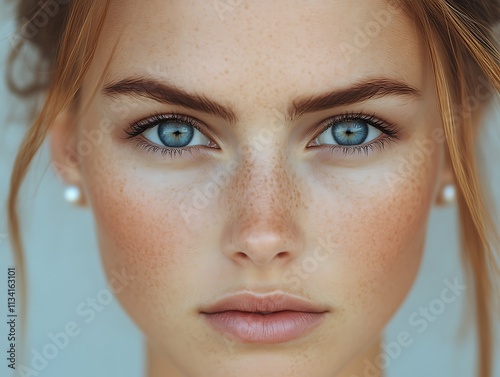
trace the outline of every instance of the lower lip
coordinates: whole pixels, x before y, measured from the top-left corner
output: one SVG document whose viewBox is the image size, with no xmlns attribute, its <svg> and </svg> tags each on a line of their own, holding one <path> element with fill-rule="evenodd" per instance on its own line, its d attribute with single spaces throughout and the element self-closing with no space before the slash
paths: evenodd
<svg viewBox="0 0 500 377">
<path fill-rule="evenodd" d="M 270 344 L 287 342 L 303 336 L 318 326 L 324 318 L 326 313 L 299 312 L 293 311 L 283 311 L 265 315 L 256 313 L 237 311 L 227 311 L 216 313 L 202 313 L 211 327 L 226 335 L 232 336 L 236 340 L 246 343 L 255 343 Z"/>
</svg>

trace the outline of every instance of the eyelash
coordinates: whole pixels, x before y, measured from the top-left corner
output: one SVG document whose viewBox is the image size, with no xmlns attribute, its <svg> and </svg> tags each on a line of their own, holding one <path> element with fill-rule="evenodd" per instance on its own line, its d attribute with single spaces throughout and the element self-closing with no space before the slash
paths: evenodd
<svg viewBox="0 0 500 377">
<path fill-rule="evenodd" d="M 206 133 L 202 131 L 203 128 L 196 119 L 185 115 L 173 113 L 169 114 L 158 113 L 149 117 L 130 124 L 129 129 L 124 132 L 128 135 L 125 139 L 131 139 L 135 138 L 147 130 L 156 126 L 163 121 L 176 121 L 186 123 L 198 130 L 200 133 Z M 168 157 L 173 158 L 180 157 L 186 153 L 193 154 L 200 150 L 200 146 L 176 148 L 172 148 L 165 146 L 158 146 L 144 140 L 137 139 L 136 146 L 144 149 L 148 152 L 155 153 L 159 153 L 163 157 Z"/>
<path fill-rule="evenodd" d="M 325 132 L 325 131 L 339 123 L 351 121 L 360 121 L 374 127 L 382 132 L 384 136 L 380 136 L 376 139 L 364 145 L 352 146 L 330 145 L 322 145 L 319 147 L 326 147 L 329 152 L 334 153 L 338 153 L 339 151 L 345 156 L 359 154 L 363 154 L 368 155 L 369 151 L 377 149 L 382 151 L 388 143 L 399 139 L 399 131 L 398 127 L 377 117 L 373 114 L 369 115 L 361 113 L 345 113 L 334 117 L 333 117 L 323 122 L 323 126 L 319 129 L 322 130 L 315 136 L 314 140 Z"/>
<path fill-rule="evenodd" d="M 383 150 L 389 142 L 399 139 L 399 132 L 396 126 L 388 122 L 382 120 L 374 115 L 368 115 L 361 113 L 345 113 L 331 118 L 323 122 L 319 133 L 315 136 L 314 140 L 330 128 L 339 123 L 350 121 L 361 121 L 380 130 L 384 135 L 364 145 L 355 146 L 325 145 L 315 146 L 325 148 L 332 153 L 338 153 L 339 151 L 345 156 L 359 154 L 363 154 L 368 155 L 369 152 L 376 149 Z M 127 135 L 126 139 L 134 139 L 143 133 L 147 130 L 156 126 L 163 121 L 177 121 L 186 123 L 195 128 L 202 133 L 203 128 L 197 120 L 188 116 L 174 113 L 170 114 L 158 113 L 134 123 L 129 124 L 129 130 L 124 130 Z M 137 139 L 135 145 L 151 153 L 158 153 L 163 157 L 177 158 L 182 156 L 186 153 L 194 154 L 200 151 L 200 146 L 173 148 L 155 145 L 145 140 Z M 213 147 L 207 147 L 216 149 L 218 149 Z"/>
</svg>

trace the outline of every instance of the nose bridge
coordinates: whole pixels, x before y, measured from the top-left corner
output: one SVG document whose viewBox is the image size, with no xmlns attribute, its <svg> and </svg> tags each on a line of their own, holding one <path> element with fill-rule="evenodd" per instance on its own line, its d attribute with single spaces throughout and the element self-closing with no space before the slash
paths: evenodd
<svg viewBox="0 0 500 377">
<path fill-rule="evenodd" d="M 278 148 L 264 152 L 248 154 L 240 165 L 228 194 L 230 218 L 227 225 L 226 233 L 228 237 L 224 248 L 230 257 L 242 263 L 253 263 L 257 265 L 267 264 L 274 260 L 289 260 L 302 249 L 301 230 L 297 222 L 298 210 L 301 206 L 301 194 L 292 168 Z"/>
<path fill-rule="evenodd" d="M 243 164 L 241 172 L 237 177 L 237 182 L 235 182 L 234 193 L 240 218 L 245 221 L 265 223 L 269 226 L 276 225 L 271 228 L 279 227 L 286 218 L 291 216 L 292 208 L 296 207 L 300 199 L 300 191 L 298 190 L 297 183 L 293 178 L 294 173 L 283 155 L 276 150 L 269 153 L 257 153 L 252 157 L 246 159 Z"/>
</svg>

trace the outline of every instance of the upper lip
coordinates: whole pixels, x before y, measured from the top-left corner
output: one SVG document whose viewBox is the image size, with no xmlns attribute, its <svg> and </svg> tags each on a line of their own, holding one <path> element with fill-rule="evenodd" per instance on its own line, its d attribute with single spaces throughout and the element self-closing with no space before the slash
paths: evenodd
<svg viewBox="0 0 500 377">
<path fill-rule="evenodd" d="M 238 293 L 224 298 L 202 309 L 201 312 L 209 314 L 227 311 L 260 312 L 266 313 L 282 311 L 292 311 L 303 312 L 320 313 L 329 311 L 327 307 L 315 304 L 302 298 L 282 293 L 256 294 L 249 292 Z"/>
</svg>

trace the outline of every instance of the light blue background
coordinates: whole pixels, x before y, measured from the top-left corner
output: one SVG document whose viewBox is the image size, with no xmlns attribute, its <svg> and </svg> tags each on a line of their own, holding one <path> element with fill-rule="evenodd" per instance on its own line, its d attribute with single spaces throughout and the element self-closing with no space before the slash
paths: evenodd
<svg viewBox="0 0 500 377">
<path fill-rule="evenodd" d="M 38 376 L 107 377 L 141 377 L 144 366 L 143 340 L 141 335 L 114 300 L 87 325 L 76 312 L 76 307 L 90 297 L 96 297 L 99 291 L 107 287 L 101 267 L 90 212 L 74 208 L 63 202 L 63 188 L 49 166 L 47 149 L 45 145 L 26 182 L 22 197 L 22 206 L 24 210 L 23 227 L 29 278 L 30 319 L 28 329 L 28 349 L 40 350 L 50 341 L 48 334 L 62 331 L 68 322 L 75 321 L 82 330 Z M 421 334 L 408 322 L 411 315 L 421 307 L 428 307 L 434 299 L 439 299 L 445 280 L 463 279 L 459 265 L 455 208 L 433 210 L 430 218 L 426 251 L 420 275 L 409 297 L 390 324 L 386 333 L 386 342 L 395 341 L 401 332 L 408 331 L 414 343 L 404 348 L 400 355 L 391 359 L 387 375 L 397 377 L 441 377 L 445 376 L 468 377 L 473 375 L 473 348 L 471 332 L 458 332 L 461 315 L 465 313 L 464 308 L 474 306 L 470 297 L 461 296 L 456 302 L 447 305 L 445 311 Z M 11 167 L 26 125 L 16 120 L 6 120 L 16 106 L 22 112 L 22 106 L 7 91 L 2 76 L 0 87 L 0 132 L 0 206 L 2 213 L 0 220 L 0 236 L 8 231 L 4 214 Z M 6 268 L 11 264 L 9 244 L 0 238 L 0 353 L 0 376 L 8 375 L 4 351 L 7 331 L 4 321 L 6 309 Z M 499 109 L 494 108 L 488 122 L 498 127 L 487 130 L 485 137 L 491 143 L 484 146 L 483 151 L 487 152 L 491 182 L 495 190 L 496 201 L 500 203 L 500 169 L 493 165 L 500 160 L 500 144 Z M 6 15 L 2 3 L 2 25 L 0 29 L 0 70 L 4 73 L 6 53 L 10 47 L 9 38 L 13 25 Z M 500 368 L 494 376 L 500 377 Z"/>
</svg>

